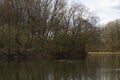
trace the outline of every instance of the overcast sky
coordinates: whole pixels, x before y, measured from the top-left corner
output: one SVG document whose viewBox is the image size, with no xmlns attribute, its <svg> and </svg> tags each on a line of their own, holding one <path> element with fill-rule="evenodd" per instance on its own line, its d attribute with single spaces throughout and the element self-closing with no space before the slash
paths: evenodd
<svg viewBox="0 0 120 80">
<path fill-rule="evenodd" d="M 72 0 L 72 2 L 79 2 L 80 4 L 80 2 L 84 4 L 85 6 L 89 8 L 90 12 L 91 12 L 100 18 L 101 21 L 100 22 L 102 25 L 104 23 L 105 24 L 110 21 L 112 21 L 116 19 L 120 19 L 120 0 Z"/>
</svg>

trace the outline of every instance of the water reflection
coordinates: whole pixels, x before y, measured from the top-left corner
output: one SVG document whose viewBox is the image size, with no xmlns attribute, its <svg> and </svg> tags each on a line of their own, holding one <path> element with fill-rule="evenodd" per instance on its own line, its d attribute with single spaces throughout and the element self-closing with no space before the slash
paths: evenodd
<svg viewBox="0 0 120 80">
<path fill-rule="evenodd" d="M 33 60 L 18 62 L 12 61 L 14 62 L 2 61 L 0 63 L 0 80 L 120 80 L 120 56 L 118 55 L 98 55 L 94 56 L 90 56 L 83 60 L 73 60 L 75 61 L 69 60 L 50 60 L 52 61 L 39 60 L 35 61 Z"/>
</svg>

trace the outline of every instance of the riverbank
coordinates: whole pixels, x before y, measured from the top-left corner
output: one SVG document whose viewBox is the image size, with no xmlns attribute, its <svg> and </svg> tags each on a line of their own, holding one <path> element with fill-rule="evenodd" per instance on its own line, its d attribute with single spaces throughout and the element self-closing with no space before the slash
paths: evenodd
<svg viewBox="0 0 120 80">
<path fill-rule="evenodd" d="M 88 54 L 93 55 L 115 55 L 120 54 L 120 52 L 88 52 Z"/>
<path fill-rule="evenodd" d="M 84 54 L 70 55 L 66 54 L 62 55 L 58 54 L 57 55 L 43 54 L 4 54 L 0 53 L 0 60 L 10 60 L 23 59 L 34 59 L 32 58 L 37 59 L 66 59 L 64 60 L 71 59 L 81 59 L 85 58 L 88 54 L 82 55 Z"/>
</svg>

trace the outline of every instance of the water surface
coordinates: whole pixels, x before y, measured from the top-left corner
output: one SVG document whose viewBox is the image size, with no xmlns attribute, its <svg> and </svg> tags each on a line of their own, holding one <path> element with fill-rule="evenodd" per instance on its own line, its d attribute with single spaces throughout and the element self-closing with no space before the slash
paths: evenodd
<svg viewBox="0 0 120 80">
<path fill-rule="evenodd" d="M 34 60 L 16 61 L 0 61 L 0 80 L 120 80 L 120 55 L 94 55 L 90 56 L 86 57 L 88 58 L 77 60 Z"/>
</svg>

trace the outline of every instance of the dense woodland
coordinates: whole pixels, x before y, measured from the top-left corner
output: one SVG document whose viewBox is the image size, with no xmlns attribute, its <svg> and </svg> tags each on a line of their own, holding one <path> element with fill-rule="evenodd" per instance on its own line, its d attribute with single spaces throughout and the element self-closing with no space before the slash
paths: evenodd
<svg viewBox="0 0 120 80">
<path fill-rule="evenodd" d="M 90 13 L 88 8 L 81 4 L 67 4 L 67 1 L 63 0 L 1 0 L 0 3 L 0 53 L 9 54 L 26 54 L 55 55 L 76 55 L 87 54 L 87 52 L 90 52 L 95 51 L 93 52 L 102 51 L 111 51 L 115 52 L 116 51 L 120 51 L 120 20 L 117 20 L 110 22 L 106 25 L 99 25 L 98 27 L 97 23 L 99 22 L 99 18 Z"/>
</svg>

